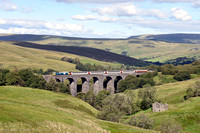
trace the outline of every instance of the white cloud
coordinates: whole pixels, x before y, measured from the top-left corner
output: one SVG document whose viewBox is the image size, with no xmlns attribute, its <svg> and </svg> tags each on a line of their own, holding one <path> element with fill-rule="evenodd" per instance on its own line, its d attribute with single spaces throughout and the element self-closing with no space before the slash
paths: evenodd
<svg viewBox="0 0 200 133">
<path fill-rule="evenodd" d="M 167 17 L 168 16 L 167 13 L 161 10 L 157 9 L 151 9 L 147 10 L 141 9 L 138 14 L 138 15 L 147 16 L 151 17 L 162 18 L 162 19 Z"/>
<path fill-rule="evenodd" d="M 130 19 L 121 19 L 121 23 L 125 24 L 123 25 L 128 25 L 129 27 L 134 26 L 140 27 L 141 29 L 144 28 L 148 28 L 155 31 L 166 33 L 175 33 L 173 32 L 180 33 L 185 33 L 183 32 L 193 33 L 198 32 L 199 34 L 200 28 L 200 21 L 176 21 L 164 20 L 166 21 L 160 20 L 146 20 L 132 19 L 128 18 Z"/>
<path fill-rule="evenodd" d="M 106 6 L 99 8 L 93 9 L 93 12 L 95 12 L 100 15 L 118 16 L 120 17 L 123 16 L 144 16 L 160 18 L 166 18 L 168 14 L 163 11 L 158 9 L 140 9 L 136 7 L 133 3 L 121 3 L 119 4 L 114 4 L 107 6 Z"/>
<path fill-rule="evenodd" d="M 192 19 L 192 16 L 189 15 L 188 12 L 182 9 L 178 8 L 174 7 L 176 8 L 172 8 L 171 10 L 172 14 L 172 17 L 176 19 L 176 20 L 187 21 Z"/>
<path fill-rule="evenodd" d="M 52 23 L 43 21 L 29 20 L 24 20 L 6 19 L 0 19 L 0 33 L 11 33 L 28 34 L 48 34 L 65 35 L 71 35 L 78 34 L 86 32 L 85 30 L 84 32 L 84 27 L 80 24 L 62 23 Z"/>
<path fill-rule="evenodd" d="M 87 21 L 88 20 L 95 20 L 97 18 L 95 16 L 91 15 L 77 15 L 70 17 L 75 20 Z"/>
<path fill-rule="evenodd" d="M 98 19 L 100 20 L 98 21 L 103 22 L 107 22 L 107 23 L 111 22 L 115 22 L 119 19 L 115 18 L 107 17 L 102 17 Z"/>
<path fill-rule="evenodd" d="M 137 7 L 136 9 L 135 5 L 128 3 L 122 3 L 120 4 L 116 4 L 108 6 L 107 6 L 100 8 L 93 9 L 93 12 L 95 12 L 99 14 L 100 15 L 109 15 L 114 16 L 112 15 L 117 16 L 132 16 L 137 14 Z"/>
<path fill-rule="evenodd" d="M 18 6 L 13 2 L 12 2 L 9 0 L 0 0 L 0 9 L 4 10 L 5 11 L 14 11 L 18 10 Z"/>
<path fill-rule="evenodd" d="M 139 1 L 140 2 L 145 0 L 56 0 L 57 2 L 72 3 L 93 3 L 98 4 L 101 3 L 99 4 L 105 3 L 103 4 L 107 3 L 109 4 L 112 3 L 117 3 L 126 2 L 130 2 Z"/>
</svg>

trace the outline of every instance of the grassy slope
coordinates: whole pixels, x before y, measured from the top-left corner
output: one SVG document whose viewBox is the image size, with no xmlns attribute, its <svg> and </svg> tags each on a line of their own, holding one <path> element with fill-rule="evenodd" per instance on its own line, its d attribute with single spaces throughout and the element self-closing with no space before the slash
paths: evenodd
<svg viewBox="0 0 200 133">
<path fill-rule="evenodd" d="M 75 69 L 75 64 L 73 64 L 66 62 L 61 61 L 60 59 L 65 56 L 72 58 L 78 58 L 84 63 L 98 64 L 100 65 L 109 66 L 120 67 L 120 64 L 114 63 L 105 62 L 99 61 L 89 58 L 79 56 L 65 53 L 48 51 L 35 49 L 21 47 L 13 45 L 12 46 L 12 42 L 10 42 L 0 41 L 0 64 L 1 66 L 0 67 L 12 69 L 12 68 L 16 67 L 21 69 L 22 68 L 41 68 L 47 70 L 45 69 L 51 68 L 55 70 L 62 71 L 79 71 Z"/>
<path fill-rule="evenodd" d="M 35 43 L 44 44 L 48 44 L 72 46 L 84 46 L 96 48 L 105 50 L 106 49 L 112 49 L 109 51 L 120 54 L 124 51 L 128 51 L 127 55 L 138 59 L 141 58 L 150 58 L 147 60 L 152 61 L 160 61 L 162 62 L 167 60 L 185 56 L 190 57 L 197 56 L 197 58 L 200 58 L 200 45 L 198 44 L 192 44 L 174 43 L 170 43 L 158 41 L 142 40 L 135 39 L 123 40 L 69 40 L 61 39 L 57 37 L 58 38 L 53 38 L 40 41 L 34 41 Z M 194 48 L 198 48 L 198 50 L 194 50 Z"/>
<path fill-rule="evenodd" d="M 162 101 L 162 103 L 167 103 L 169 106 L 169 110 L 164 112 L 152 112 L 151 109 L 150 109 L 146 111 L 142 111 L 136 114 L 137 115 L 144 113 L 153 119 L 154 119 L 155 123 L 154 130 L 159 130 L 161 123 L 163 123 L 171 119 L 175 120 L 176 122 L 180 124 L 185 132 L 199 132 L 200 126 L 200 106 L 199 101 L 200 103 L 200 97 L 196 98 L 192 98 L 188 100 L 184 101 L 183 98 L 188 87 L 193 86 L 196 81 L 200 81 L 200 78 L 197 78 L 186 81 L 179 82 L 164 84 L 165 85 L 156 86 L 157 91 L 158 95 L 158 99 Z"/>
<path fill-rule="evenodd" d="M 81 132 L 89 132 L 93 133 L 98 132 L 121 132 L 125 133 L 132 132 L 154 132 L 152 131 L 138 128 L 120 124 L 99 120 L 95 118 L 98 112 L 98 111 L 85 102 L 70 95 L 51 92 L 42 90 L 27 88 L 7 86 L 8 87 L 0 87 L 0 132 L 18 132 L 22 133 L 29 132 L 70 132 L 74 133 Z"/>
</svg>

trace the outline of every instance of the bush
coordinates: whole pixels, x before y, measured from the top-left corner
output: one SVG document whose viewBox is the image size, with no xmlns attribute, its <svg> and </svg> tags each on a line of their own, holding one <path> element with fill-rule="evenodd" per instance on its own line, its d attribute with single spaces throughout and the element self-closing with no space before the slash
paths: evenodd
<svg viewBox="0 0 200 133">
<path fill-rule="evenodd" d="M 95 97 L 94 93 L 92 89 L 91 89 L 85 94 L 84 98 L 85 102 L 89 103 L 91 106 L 94 106 L 95 102 Z"/>
<path fill-rule="evenodd" d="M 200 96 L 200 81 L 199 81 L 195 82 L 195 83 L 194 87 L 191 87 L 186 90 L 186 96 L 184 96 L 185 101 L 186 100 L 190 98 L 191 97 L 196 97 Z"/>
<path fill-rule="evenodd" d="M 135 126 L 146 129 L 151 129 L 153 126 L 154 121 L 149 118 L 143 114 L 142 115 L 136 116 L 132 116 L 129 122 L 127 123 L 130 125 Z"/>
<path fill-rule="evenodd" d="M 141 109 L 145 110 L 146 109 L 150 108 L 152 105 L 156 100 L 156 89 L 152 87 L 147 85 L 145 88 L 143 88 L 139 89 L 138 96 L 141 100 Z"/>
<path fill-rule="evenodd" d="M 117 122 L 119 122 L 122 117 L 127 114 L 131 114 L 132 113 L 131 98 L 125 94 L 118 93 L 118 94 L 111 95 L 107 97 L 107 98 L 103 100 L 102 105 L 101 111 L 99 112 L 98 117 L 99 118 L 105 120 Z"/>
<path fill-rule="evenodd" d="M 5 77 L 6 85 L 14 85 L 25 86 L 25 82 L 22 80 L 17 72 L 10 72 L 6 74 Z"/>
<path fill-rule="evenodd" d="M 0 69 L 0 86 L 5 85 L 6 85 L 6 80 L 5 75 L 10 72 L 8 71 L 10 70 L 4 69 Z"/>
<path fill-rule="evenodd" d="M 173 121 L 169 120 L 165 121 L 164 123 L 162 123 L 160 131 L 162 132 L 160 133 L 177 133 L 181 131 L 182 130 L 181 126 Z"/>
<path fill-rule="evenodd" d="M 126 80 L 121 80 L 119 83 L 118 88 L 118 92 L 123 92 L 128 89 L 129 89 L 133 90 L 138 88 L 142 88 L 144 85 L 149 84 L 152 86 L 156 85 L 155 84 L 155 82 L 152 77 L 154 76 L 150 74 L 145 75 L 147 76 L 142 76 L 138 78 L 136 76 L 132 75 L 127 76 L 125 79 Z M 150 77 L 152 78 L 149 78 Z"/>
<path fill-rule="evenodd" d="M 190 73 L 187 71 L 183 71 L 179 72 L 174 75 L 174 79 L 178 81 L 182 81 L 187 80 L 191 78 Z"/>
<path fill-rule="evenodd" d="M 95 109 L 96 107 L 99 111 L 102 107 L 103 102 L 102 104 L 102 102 L 105 98 L 106 100 L 106 96 L 107 98 L 110 94 L 110 92 L 105 90 L 101 90 L 97 95 L 95 99 Z"/>
<path fill-rule="evenodd" d="M 85 101 L 85 93 L 81 92 L 78 92 L 76 96 L 78 98 L 83 99 L 81 100 Z"/>
</svg>

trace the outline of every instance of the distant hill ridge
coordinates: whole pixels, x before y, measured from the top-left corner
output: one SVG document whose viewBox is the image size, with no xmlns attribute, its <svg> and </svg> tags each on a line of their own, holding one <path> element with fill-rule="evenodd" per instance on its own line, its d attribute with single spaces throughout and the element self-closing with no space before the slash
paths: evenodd
<svg viewBox="0 0 200 133">
<path fill-rule="evenodd" d="M 200 44 L 200 34 L 188 34 L 179 33 L 175 34 L 162 34 L 154 35 L 150 35 L 132 36 L 127 39 L 141 39 L 141 38 L 145 40 L 161 41 L 172 43 L 185 43 Z"/>
<path fill-rule="evenodd" d="M 112 38 L 90 38 L 74 37 L 67 37 L 63 36 L 49 35 L 41 35 L 25 34 L 13 34 L 11 35 L 4 35 L 0 36 L 0 40 L 5 41 L 41 41 L 46 39 L 57 38 L 65 39 L 70 40 L 103 40 L 101 41 L 106 40 L 124 40 L 127 38 L 114 38 L 116 39 Z"/>
<path fill-rule="evenodd" d="M 165 34 L 149 35 L 145 35 L 131 36 L 127 38 L 92 38 L 74 37 L 57 36 L 53 35 L 42 35 L 24 34 L 18 34 L 6 35 L 2 35 L 0 36 L 0 40 L 7 41 L 41 41 L 46 39 L 57 38 L 71 40 L 102 40 L 100 41 L 107 40 L 121 40 L 136 39 L 145 40 L 162 41 L 172 43 L 185 43 L 200 44 L 200 34 L 189 34 L 181 33 L 177 33 L 175 34 Z"/>
</svg>

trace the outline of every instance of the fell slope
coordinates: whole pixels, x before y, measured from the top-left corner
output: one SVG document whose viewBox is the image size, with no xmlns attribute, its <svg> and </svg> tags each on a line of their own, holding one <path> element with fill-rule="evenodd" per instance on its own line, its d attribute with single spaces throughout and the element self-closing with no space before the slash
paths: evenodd
<svg viewBox="0 0 200 133">
<path fill-rule="evenodd" d="M 46 50 L 49 50 L 54 51 L 67 53 L 74 54 L 81 56 L 87 57 L 102 61 L 111 62 L 116 62 L 121 63 L 126 65 L 137 66 L 141 67 L 149 65 L 149 64 L 143 61 L 126 56 L 102 50 L 94 48 L 86 47 L 68 46 L 60 46 L 46 45 L 42 45 L 33 43 L 23 42 L 17 42 L 12 44 L 14 44 L 14 45 L 31 48 Z"/>
<path fill-rule="evenodd" d="M 158 99 L 163 103 L 167 103 L 169 105 L 169 109 L 168 111 L 160 112 L 154 112 L 150 109 L 145 111 L 142 111 L 136 114 L 137 115 L 143 114 L 143 113 L 153 119 L 155 123 L 154 128 L 154 130 L 159 130 L 162 123 L 165 123 L 170 120 L 173 120 L 181 126 L 184 132 L 198 133 L 200 128 L 200 106 L 199 101 L 200 103 L 200 97 L 193 98 L 187 99 L 189 100 L 184 101 L 183 97 L 186 95 L 186 91 L 188 87 L 190 87 L 194 85 L 196 81 L 200 81 L 200 77 L 186 81 L 172 83 L 164 84 L 165 85 L 156 86 Z"/>
<path fill-rule="evenodd" d="M 22 133 L 29 132 L 72 132 L 76 133 L 78 132 L 93 133 L 97 133 L 103 132 L 101 133 L 118 132 L 129 133 L 133 132 L 138 133 L 148 132 L 153 132 L 155 131 L 146 130 L 138 128 L 125 125 L 99 120 L 95 116 L 97 115 L 98 111 L 85 102 L 70 95 L 64 94 L 60 94 L 52 92 L 41 90 L 28 88 L 7 86 L 5 87 L 0 87 L 0 132 L 18 132 Z"/>
<path fill-rule="evenodd" d="M 168 42 L 162 40 L 162 41 L 158 39 L 154 40 L 151 40 L 151 37 L 148 38 L 149 35 L 137 36 L 133 38 L 123 39 L 107 39 L 101 38 L 103 39 L 91 38 L 84 38 L 64 37 L 60 36 L 40 35 L 36 35 L 16 34 L 14 35 L 2 35 L 0 36 L 0 40 L 24 41 L 27 41 L 40 44 L 49 45 L 71 46 L 75 46 L 88 47 L 100 49 L 115 53 L 129 56 L 137 59 L 141 59 L 149 61 L 158 61 L 163 62 L 167 60 L 174 59 L 178 57 L 194 57 L 194 56 L 198 59 L 200 59 L 200 46 L 198 42 L 199 38 L 193 39 L 182 38 L 182 40 L 191 40 L 186 42 L 177 43 L 177 41 L 168 43 Z"/>
<path fill-rule="evenodd" d="M 159 41 L 163 41 L 171 43 L 185 43 L 200 44 L 200 34 L 185 34 L 177 33 L 175 34 L 164 34 L 152 35 L 148 35 L 142 36 L 144 35 L 138 36 L 132 36 L 128 38 L 130 39 L 141 39 L 150 40 Z"/>
<path fill-rule="evenodd" d="M 37 68 L 37 69 L 41 68 L 45 70 L 49 68 L 60 71 L 80 71 L 75 69 L 75 64 L 72 64 L 67 62 L 61 61 L 61 58 L 65 56 L 67 57 L 74 58 L 79 58 L 81 62 L 86 63 L 96 64 L 99 65 L 103 65 L 106 67 L 110 66 L 115 67 L 120 67 L 121 65 L 117 63 L 112 63 L 99 61 L 89 58 L 60 52 L 57 52 L 42 50 L 35 49 L 22 47 L 14 45 L 13 46 L 13 42 L 4 41 L 0 41 L 0 67 L 12 69 L 16 67 L 21 69 L 26 68 Z"/>
</svg>

